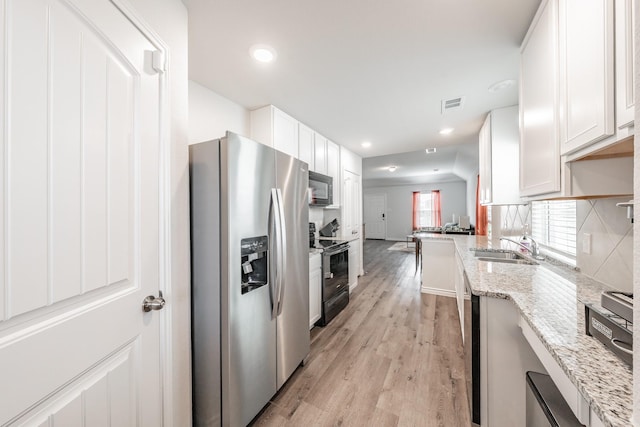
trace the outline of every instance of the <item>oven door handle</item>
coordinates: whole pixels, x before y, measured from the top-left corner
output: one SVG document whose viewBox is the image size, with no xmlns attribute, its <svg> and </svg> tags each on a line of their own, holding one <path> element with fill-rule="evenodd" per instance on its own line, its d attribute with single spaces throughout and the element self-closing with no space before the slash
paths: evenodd
<svg viewBox="0 0 640 427">
<path fill-rule="evenodd" d="M 338 254 L 344 252 L 348 251 L 348 250 L 350 246 L 348 245 L 344 246 L 332 251 L 329 251 L 325 250 L 324 255 L 326 256 L 330 256 Z"/>
</svg>

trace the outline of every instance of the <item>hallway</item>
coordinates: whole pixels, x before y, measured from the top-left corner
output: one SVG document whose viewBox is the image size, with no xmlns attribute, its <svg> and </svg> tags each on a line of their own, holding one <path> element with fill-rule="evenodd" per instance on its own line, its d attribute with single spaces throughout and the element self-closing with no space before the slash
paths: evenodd
<svg viewBox="0 0 640 427">
<path fill-rule="evenodd" d="M 259 426 L 447 426 L 469 426 L 469 413 L 465 385 L 463 351 L 455 299 L 420 293 L 420 277 L 415 272 L 415 258 L 412 252 L 386 250 L 395 242 L 367 240 L 364 245 L 364 276 L 360 277 L 358 287 L 352 292 L 349 306 L 325 328 L 315 327 L 311 332 L 311 352 L 306 365 L 298 369 L 253 424 Z"/>
</svg>

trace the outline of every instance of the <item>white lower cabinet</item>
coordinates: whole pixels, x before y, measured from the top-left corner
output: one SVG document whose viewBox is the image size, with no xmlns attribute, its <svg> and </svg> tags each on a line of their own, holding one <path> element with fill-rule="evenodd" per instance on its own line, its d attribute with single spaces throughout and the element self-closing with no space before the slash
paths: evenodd
<svg viewBox="0 0 640 427">
<path fill-rule="evenodd" d="M 454 285 L 456 296 L 457 306 L 462 337 L 465 339 L 464 334 L 464 310 L 465 294 L 464 271 L 464 267 L 461 260 L 460 256 L 456 250 L 455 255 Z"/>
<path fill-rule="evenodd" d="M 310 254 L 309 261 L 309 329 L 312 329 L 316 321 L 320 319 L 322 308 L 322 300 L 321 296 L 322 288 L 322 256 L 319 252 L 314 254 Z"/>
<path fill-rule="evenodd" d="M 526 425 L 526 383 L 525 372 L 530 371 L 546 373 L 543 366 L 525 339 L 519 327 L 520 314 L 512 301 L 488 297 L 480 297 L 480 347 L 481 383 L 480 387 L 481 401 L 481 425 L 495 427 L 509 427 Z"/>
<path fill-rule="evenodd" d="M 422 260 L 422 281 L 421 292 L 452 297 L 456 297 L 456 291 L 454 281 L 454 276 L 455 262 L 454 258 L 455 250 L 453 240 L 445 240 L 423 239 L 421 252 Z"/>
<path fill-rule="evenodd" d="M 349 288 L 350 292 L 357 286 L 358 282 L 357 280 L 361 269 L 360 264 L 360 238 L 349 242 L 348 258 L 349 282 Z"/>
</svg>

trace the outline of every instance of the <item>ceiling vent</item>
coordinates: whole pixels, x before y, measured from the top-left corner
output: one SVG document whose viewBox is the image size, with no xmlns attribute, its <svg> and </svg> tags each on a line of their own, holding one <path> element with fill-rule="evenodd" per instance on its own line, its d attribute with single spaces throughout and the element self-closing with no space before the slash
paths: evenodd
<svg viewBox="0 0 640 427">
<path fill-rule="evenodd" d="M 459 110 L 463 108 L 465 98 L 463 97 L 456 97 L 458 98 L 454 98 L 447 100 L 442 100 L 441 103 L 441 113 L 444 114 L 452 111 Z"/>
</svg>

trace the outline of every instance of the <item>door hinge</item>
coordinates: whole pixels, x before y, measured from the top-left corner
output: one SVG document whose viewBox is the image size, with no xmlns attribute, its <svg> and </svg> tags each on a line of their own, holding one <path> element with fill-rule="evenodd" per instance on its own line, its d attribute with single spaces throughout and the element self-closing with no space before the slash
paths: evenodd
<svg viewBox="0 0 640 427">
<path fill-rule="evenodd" d="M 166 64 L 164 52 L 159 50 L 157 50 L 152 52 L 152 68 L 159 73 L 164 73 L 166 70 Z"/>
</svg>

